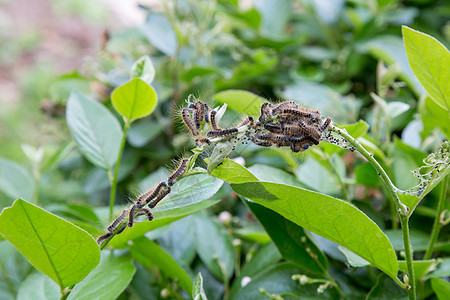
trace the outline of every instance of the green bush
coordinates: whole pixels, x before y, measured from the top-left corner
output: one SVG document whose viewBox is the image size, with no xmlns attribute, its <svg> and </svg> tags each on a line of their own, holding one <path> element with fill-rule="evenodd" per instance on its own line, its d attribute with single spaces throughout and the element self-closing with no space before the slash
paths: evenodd
<svg viewBox="0 0 450 300">
<path fill-rule="evenodd" d="M 446 299 L 450 297 L 448 175 L 450 171 L 450 146 L 446 141 L 450 134 L 450 54 L 447 48 L 449 27 L 445 13 L 450 8 L 445 1 L 415 1 L 405 4 L 395 1 L 293 1 L 256 0 L 250 8 L 237 1 L 185 1 L 164 4 L 162 14 L 145 7 L 148 19 L 141 26 L 112 33 L 106 45 L 89 68 L 55 78 L 48 87 L 47 96 L 55 107 L 65 108 L 65 116 L 53 115 L 55 128 L 64 138 L 38 146 L 22 145 L 29 167 L 1 158 L 0 163 L 0 189 L 1 193 L 0 240 L 0 299 L 118 299 L 292 299 L 379 299 Z M 319 134 L 321 144 L 289 149 L 288 143 L 306 144 L 296 139 L 269 142 L 283 147 L 262 147 L 255 145 L 262 133 L 271 135 L 260 115 L 265 102 L 291 101 L 320 112 L 321 121 L 305 114 L 295 121 L 316 131 L 329 116 L 333 123 L 310 134 L 302 130 L 299 139 Z M 211 120 L 195 119 L 211 115 L 193 104 L 199 99 L 215 109 L 218 126 L 227 129 L 250 116 L 255 120 L 224 133 L 211 127 Z M 153 200 L 163 192 L 147 193 L 160 182 L 168 183 L 160 188 L 168 195 L 149 211 L 138 205 L 140 199 Z M 151 222 L 137 215 L 134 223 L 130 211 L 154 216 Z M 187 158 L 179 171 L 173 159 Z M 273 114 L 271 121 L 280 126 L 282 117 Z M 189 117 L 180 117 L 185 107 Z"/>
</svg>

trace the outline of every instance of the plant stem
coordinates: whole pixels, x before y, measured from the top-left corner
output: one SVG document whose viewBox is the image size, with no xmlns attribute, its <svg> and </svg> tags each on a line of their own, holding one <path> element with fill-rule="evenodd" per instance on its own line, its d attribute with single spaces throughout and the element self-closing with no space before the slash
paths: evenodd
<svg viewBox="0 0 450 300">
<path fill-rule="evenodd" d="M 75 285 L 71 285 L 73 286 L 67 287 L 63 290 L 62 291 L 62 295 L 60 299 L 60 300 L 64 300 L 67 299 L 67 298 L 72 290 L 74 286 Z"/>
<path fill-rule="evenodd" d="M 378 174 L 384 183 L 394 202 L 396 206 L 397 211 L 402 215 L 406 215 L 408 213 L 408 209 L 400 200 L 397 194 L 399 189 L 394 185 L 384 170 L 380 165 L 374 158 L 373 155 L 368 152 L 363 146 L 344 129 L 337 128 L 333 125 L 330 125 L 330 130 L 334 131 L 346 139 L 348 143 L 352 145 L 362 156 L 366 158 L 373 167 L 377 170 Z"/>
<path fill-rule="evenodd" d="M 428 246 L 424 256 L 424 260 L 430 259 L 432 255 L 434 244 L 437 241 L 440 230 L 442 228 L 442 224 L 440 222 L 440 218 L 441 214 L 444 209 L 445 205 L 445 201 L 447 192 L 447 188 L 449 179 L 448 175 L 443 181 L 441 184 L 441 188 L 435 217 L 432 231 Z"/>
<path fill-rule="evenodd" d="M 405 257 L 407 265 L 409 279 L 408 281 L 411 287 L 408 291 L 409 298 L 410 300 L 414 300 L 416 299 L 415 288 L 415 277 L 413 265 L 413 251 L 410 243 L 409 228 L 409 217 L 405 216 L 401 216 L 400 218 L 402 227 L 403 238 L 405 254 Z"/>
<path fill-rule="evenodd" d="M 126 141 L 126 134 L 131 124 L 131 122 L 127 119 L 125 119 L 125 123 L 119 152 L 118 157 L 116 161 L 114 174 L 112 178 L 110 177 L 111 173 L 109 169 L 108 174 L 108 176 L 110 180 L 111 186 L 110 194 L 109 213 L 109 220 L 113 220 L 113 209 L 115 201 L 115 197 L 117 185 L 117 181 L 118 173 L 122 156 Z"/>
<path fill-rule="evenodd" d="M 374 158 L 363 146 L 344 129 L 340 129 L 330 124 L 330 130 L 336 132 L 347 140 L 347 142 L 353 146 L 356 150 L 368 160 L 377 171 L 382 180 L 383 181 L 395 204 L 397 212 L 400 218 L 403 236 L 403 241 L 405 250 L 406 260 L 408 271 L 409 281 L 411 288 L 408 290 L 409 300 L 416 300 L 415 285 L 415 276 L 413 266 L 413 251 L 410 243 L 409 228 L 409 218 L 408 209 L 400 200 L 397 194 L 399 190 L 392 182 L 384 170 Z M 396 280 L 397 284 L 398 280 Z"/>
</svg>

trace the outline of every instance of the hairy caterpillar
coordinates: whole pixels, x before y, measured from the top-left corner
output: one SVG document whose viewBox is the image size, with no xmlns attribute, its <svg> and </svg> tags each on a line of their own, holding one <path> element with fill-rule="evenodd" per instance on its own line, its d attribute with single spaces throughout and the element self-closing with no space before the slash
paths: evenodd
<svg viewBox="0 0 450 300">
<path fill-rule="evenodd" d="M 239 132 L 237 128 L 231 128 L 229 129 L 225 129 L 218 131 L 209 131 L 207 134 L 208 137 L 218 137 L 225 136 Z"/>
<path fill-rule="evenodd" d="M 158 196 L 158 197 L 151 202 L 149 204 L 149 208 L 153 208 L 163 199 L 171 192 L 171 188 L 169 187 L 159 195 Z"/>
<path fill-rule="evenodd" d="M 112 233 L 121 223 L 124 219 L 127 213 L 127 210 L 123 210 L 123 211 L 120 216 L 115 219 L 108 227 L 107 230 Z"/>
<path fill-rule="evenodd" d="M 184 123 L 188 129 L 189 129 L 193 136 L 197 136 L 199 134 L 197 129 L 190 118 L 189 114 L 189 110 L 186 108 L 185 107 L 182 111 L 182 118 Z"/>
<path fill-rule="evenodd" d="M 208 138 L 204 137 L 199 137 L 195 139 L 195 142 L 197 146 L 204 145 L 210 145 L 211 143 L 211 142 Z"/>
<path fill-rule="evenodd" d="M 278 112 L 279 111 L 284 108 L 288 108 L 297 109 L 298 107 L 298 106 L 295 102 L 291 101 L 287 101 L 279 104 L 272 110 L 272 114 L 277 114 Z"/>
<path fill-rule="evenodd" d="M 186 170 L 189 159 L 186 158 L 185 160 L 184 158 L 176 170 L 169 176 L 168 181 L 168 185 L 171 186 L 173 185 L 178 178 L 182 175 L 183 175 Z"/>
<path fill-rule="evenodd" d="M 142 215 L 146 215 L 146 216 L 148 220 L 148 221 L 152 221 L 153 220 L 153 216 L 150 210 L 146 208 L 142 208 L 137 214 L 137 216 Z"/>
<path fill-rule="evenodd" d="M 114 235 L 112 234 L 114 233 L 108 232 L 106 234 L 102 235 L 99 237 L 98 237 L 96 241 L 97 241 L 97 244 L 100 244 Z"/>
<path fill-rule="evenodd" d="M 135 212 L 137 207 L 135 206 L 137 205 L 132 205 L 129 210 L 129 212 L 128 227 L 132 227 L 134 223 Z"/>
<path fill-rule="evenodd" d="M 216 120 L 216 116 L 217 112 L 214 110 L 213 109 L 210 113 L 210 119 L 211 127 L 213 131 L 218 131 L 222 130 L 221 128 L 217 126 Z"/>
<path fill-rule="evenodd" d="M 168 185 L 164 182 L 160 182 L 155 188 L 145 193 L 138 197 L 138 199 L 136 202 L 137 209 L 138 208 L 140 208 L 144 206 L 148 203 L 160 193 L 161 189 L 167 186 Z"/>
<path fill-rule="evenodd" d="M 320 131 L 322 132 L 329 126 L 331 122 L 331 118 L 329 117 L 327 117 L 320 127 Z"/>
<path fill-rule="evenodd" d="M 285 108 L 280 111 L 284 114 L 288 114 L 293 115 L 300 118 L 307 118 L 311 120 L 313 122 L 317 122 L 320 118 L 320 112 L 301 107 L 297 108 Z"/>
</svg>

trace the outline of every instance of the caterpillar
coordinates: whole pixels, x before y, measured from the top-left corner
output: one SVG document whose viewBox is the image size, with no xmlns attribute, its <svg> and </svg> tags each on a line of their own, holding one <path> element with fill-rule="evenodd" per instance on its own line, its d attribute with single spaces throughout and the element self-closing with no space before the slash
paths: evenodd
<svg viewBox="0 0 450 300">
<path fill-rule="evenodd" d="M 160 182 L 155 188 L 139 196 L 136 202 L 136 207 L 140 209 L 148 203 L 160 193 L 161 189 L 167 186 L 168 185 L 164 182 Z"/>
<path fill-rule="evenodd" d="M 168 181 L 168 185 L 171 186 L 173 185 L 178 178 L 182 175 L 183 175 L 186 170 L 189 159 L 183 159 L 179 166 L 173 173 L 173 174 L 169 176 Z"/>
<path fill-rule="evenodd" d="M 202 113 L 204 117 L 205 122 L 208 123 L 209 123 L 208 114 L 209 116 L 209 106 L 205 103 L 202 102 L 203 110 L 202 108 Z"/>
<path fill-rule="evenodd" d="M 204 145 L 210 145 L 211 143 L 211 142 L 208 138 L 204 137 L 198 137 L 197 139 L 196 137 L 195 143 L 197 146 Z"/>
<path fill-rule="evenodd" d="M 317 140 L 310 136 L 304 136 L 299 138 L 295 137 L 289 137 L 288 140 L 293 143 L 299 143 L 303 142 L 307 140 L 311 141 L 313 144 L 317 145 L 319 144 L 319 140 Z"/>
<path fill-rule="evenodd" d="M 134 223 L 135 212 L 137 207 L 135 206 L 137 205 L 132 205 L 130 208 L 129 212 L 128 227 L 132 227 Z"/>
<path fill-rule="evenodd" d="M 269 123 L 265 123 L 264 126 L 265 129 L 273 133 L 283 133 L 284 123 L 279 124 Z"/>
<path fill-rule="evenodd" d="M 315 139 L 316 140 L 320 140 L 321 134 L 317 129 L 312 126 L 305 124 L 302 120 L 298 120 L 298 122 L 297 123 L 300 129 L 305 136 L 309 136 Z"/>
<path fill-rule="evenodd" d="M 272 111 L 271 107 L 272 105 L 270 103 L 266 102 L 261 106 L 261 113 L 259 118 L 259 122 L 263 123 L 264 121 L 272 116 Z"/>
<path fill-rule="evenodd" d="M 290 147 L 292 151 L 296 153 L 298 152 L 302 152 L 308 149 L 311 145 L 305 142 L 303 143 L 292 143 Z"/>
<path fill-rule="evenodd" d="M 251 116 L 248 116 L 238 125 L 236 126 L 239 127 L 249 124 L 247 125 L 252 126 L 254 122 L 254 118 Z"/>
<path fill-rule="evenodd" d="M 195 109 L 193 113 L 193 118 L 195 123 L 194 123 L 197 130 L 200 129 L 201 124 L 200 122 L 201 116 L 201 112 L 196 109 Z"/>
<path fill-rule="evenodd" d="M 216 120 L 216 116 L 217 112 L 214 110 L 213 109 L 210 113 L 210 119 L 211 127 L 213 131 L 218 131 L 222 130 L 221 128 L 217 126 Z"/>
<path fill-rule="evenodd" d="M 164 191 L 159 195 L 158 196 L 157 198 L 152 201 L 149 205 L 150 208 L 154 208 L 157 204 L 171 192 L 171 188 L 169 187 L 168 189 Z"/>
<path fill-rule="evenodd" d="M 299 108 L 297 104 L 295 102 L 291 101 L 287 101 L 279 104 L 274 108 L 273 107 L 272 114 L 274 115 L 278 113 L 281 109 L 286 108 L 298 109 Z"/>
<path fill-rule="evenodd" d="M 301 118 L 307 118 L 311 120 L 313 122 L 317 122 L 320 118 L 320 112 L 301 107 L 300 107 L 296 109 L 292 108 L 285 108 L 280 111 L 284 114 L 287 114 L 294 115 Z"/>
<path fill-rule="evenodd" d="M 320 127 L 320 131 L 322 132 L 329 126 L 331 122 L 331 118 L 329 117 L 327 117 Z"/>
<path fill-rule="evenodd" d="M 217 131 L 209 131 L 207 134 L 208 137 L 218 137 L 225 136 L 239 132 L 237 128 L 231 128 L 229 129 L 225 129 Z"/>
<path fill-rule="evenodd" d="M 274 144 L 268 141 L 263 141 L 256 139 L 253 140 L 253 141 L 256 145 L 264 147 L 270 147 Z"/>
<path fill-rule="evenodd" d="M 145 214 L 148 220 L 148 221 L 152 221 L 153 219 L 153 215 L 150 210 L 146 208 L 142 208 L 137 214 L 137 216 L 139 215 L 143 215 Z"/>
<path fill-rule="evenodd" d="M 289 138 L 283 135 L 277 134 L 272 134 L 274 135 L 268 134 L 270 135 L 257 135 L 256 138 L 260 140 L 267 141 L 271 142 L 277 145 L 278 147 L 285 146 L 289 145 Z"/>
<path fill-rule="evenodd" d="M 99 245 L 106 240 L 113 236 L 113 233 L 109 232 L 105 233 L 107 234 L 101 235 L 101 236 L 97 238 L 97 244 L 99 244 Z"/>
<path fill-rule="evenodd" d="M 121 224 L 125 217 L 126 216 L 127 210 L 123 210 L 123 211 L 120 216 L 115 219 L 108 227 L 107 230 L 112 233 L 117 227 Z"/>
<path fill-rule="evenodd" d="M 182 111 L 182 118 L 184 123 L 188 128 L 194 137 L 198 135 L 198 131 L 194 124 L 193 125 L 191 118 L 190 120 L 189 111 L 187 108 L 184 108 Z"/>
</svg>

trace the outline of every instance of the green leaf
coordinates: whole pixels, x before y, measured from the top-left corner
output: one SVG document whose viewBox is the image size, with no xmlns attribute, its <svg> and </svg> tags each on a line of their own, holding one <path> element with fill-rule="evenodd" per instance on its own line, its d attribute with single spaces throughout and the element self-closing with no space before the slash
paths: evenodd
<svg viewBox="0 0 450 300">
<path fill-rule="evenodd" d="M 247 276 L 252 277 L 256 276 L 264 270 L 280 261 L 282 257 L 278 249 L 274 243 L 269 243 L 258 250 L 249 262 L 244 265 L 241 271 L 241 276 Z"/>
<path fill-rule="evenodd" d="M 193 284 L 192 297 L 195 300 L 208 300 L 203 287 L 203 278 L 201 274 L 201 272 L 199 272 L 196 277 Z"/>
<path fill-rule="evenodd" d="M 128 287 L 128 291 L 131 292 L 130 299 L 136 299 L 135 296 L 138 299 L 147 300 L 159 299 L 160 296 L 161 288 L 154 284 L 158 281 L 159 273 L 153 272 L 148 270 L 140 264 L 135 264 L 137 270 L 129 286 Z"/>
<path fill-rule="evenodd" d="M 415 251 L 425 251 L 427 248 L 429 239 L 429 235 L 421 231 L 414 230 L 410 230 L 410 241 L 412 246 Z M 402 235 L 402 230 L 385 230 L 385 234 L 387 235 L 393 246 L 395 251 L 404 251 L 404 247 Z"/>
<path fill-rule="evenodd" d="M 230 292 L 229 299 L 234 299 L 236 294 L 242 289 L 242 279 L 245 277 L 252 278 L 263 272 L 274 265 L 282 259 L 282 257 L 274 243 L 269 243 L 263 247 L 258 250 L 251 259 L 243 266 L 239 276 L 233 282 L 232 288 Z"/>
<path fill-rule="evenodd" d="M 369 124 L 363 120 L 360 120 L 356 123 L 345 125 L 340 126 L 340 128 L 346 129 L 348 133 L 354 137 L 355 138 L 357 138 L 366 134 L 369 128 Z"/>
<path fill-rule="evenodd" d="M 370 265 L 370 263 L 364 259 L 354 253 L 346 248 L 342 246 L 338 246 L 338 248 L 345 256 L 349 265 L 353 267 L 363 267 L 369 265 Z"/>
<path fill-rule="evenodd" d="M 450 295 L 450 283 L 442 279 L 438 278 L 432 278 L 431 281 L 431 285 L 433 290 L 436 294 L 439 300 L 445 300 L 449 299 Z"/>
<path fill-rule="evenodd" d="M 291 5 L 292 5 L 290 0 L 279 1 L 275 0 L 257 0 L 254 5 L 256 10 L 259 12 L 262 21 L 260 25 L 260 30 L 262 35 L 268 38 L 275 40 L 279 40 L 286 36 L 286 25 L 292 12 Z"/>
<path fill-rule="evenodd" d="M 287 172 L 280 169 L 265 165 L 255 164 L 247 169 L 260 181 L 288 184 L 289 185 L 301 187 L 307 187 L 307 186 L 298 181 L 293 175 Z M 254 180 L 248 180 L 251 181 L 256 181 Z"/>
<path fill-rule="evenodd" d="M 158 239 L 159 245 L 169 252 L 174 259 L 182 264 L 186 266 L 190 266 L 196 255 L 195 246 L 195 233 L 192 229 L 194 225 L 194 218 L 191 216 L 187 216 L 170 224 L 169 229 L 162 234 Z M 150 237 L 147 235 L 148 238 L 152 238 Z"/>
<path fill-rule="evenodd" d="M 158 97 L 153 87 L 148 84 L 139 78 L 135 78 L 131 80 L 115 89 L 111 95 L 111 100 L 114 107 L 122 116 L 131 122 L 137 119 L 142 118 L 151 114 L 157 105 Z"/>
<path fill-rule="evenodd" d="M 446 257 L 444 258 L 440 258 L 437 260 L 438 264 L 436 270 L 435 270 L 429 274 L 429 277 L 446 277 L 450 276 L 450 257 Z"/>
<path fill-rule="evenodd" d="M 140 58 L 135 62 L 131 68 L 130 77 L 133 78 L 139 78 L 148 84 L 149 84 L 154 80 L 155 74 L 155 69 L 151 59 L 149 56 L 145 55 Z"/>
<path fill-rule="evenodd" d="M 311 157 L 307 157 L 305 161 L 298 167 L 296 171 L 297 179 L 306 186 L 317 191 L 327 194 L 336 195 L 340 194 L 340 188 L 334 176 L 330 173 L 329 169 L 324 167 L 320 162 Z"/>
<path fill-rule="evenodd" d="M 103 251 L 102 252 L 100 263 L 85 279 L 75 286 L 68 296 L 67 300 L 99 299 L 112 300 L 117 298 L 129 284 L 133 277 L 136 270 L 131 255 L 127 254 L 113 254 L 113 252 Z"/>
<path fill-rule="evenodd" d="M 235 253 L 230 236 L 222 225 L 205 214 L 200 213 L 195 215 L 195 227 L 197 252 L 200 258 L 214 275 L 222 280 L 229 280 L 233 273 L 235 261 Z"/>
<path fill-rule="evenodd" d="M 419 110 L 424 127 L 430 130 L 434 129 L 435 127 L 439 127 L 446 136 L 450 139 L 450 117 L 447 111 L 441 108 L 431 97 L 427 96 L 424 100 L 422 97 L 419 101 Z"/>
<path fill-rule="evenodd" d="M 325 195 L 295 187 L 280 184 L 264 182 L 246 182 L 242 183 L 230 183 L 233 190 L 242 196 L 250 199 L 280 214 L 287 219 L 308 230 L 320 235 L 345 247 L 368 261 L 392 277 L 396 276 L 398 269 L 398 264 L 395 252 L 387 237 L 374 222 L 361 211 L 347 202 Z M 243 181 L 234 177 L 234 181 Z"/>
<path fill-rule="evenodd" d="M 33 177 L 31 173 L 27 169 L 20 165 L 14 162 L 4 159 L 0 159 L 0 190 L 10 197 L 14 199 L 21 197 L 29 201 L 33 200 L 35 185 Z"/>
<path fill-rule="evenodd" d="M 153 212 L 154 219 L 150 222 L 144 222 L 137 223 L 131 228 L 129 228 L 119 235 L 116 235 L 109 244 L 116 248 L 121 248 L 125 247 L 128 241 L 138 238 L 150 231 L 164 226 L 171 223 L 184 217 L 195 213 L 217 204 L 221 200 L 214 200 L 208 199 L 197 203 L 190 206 L 184 207 L 180 209 L 175 209 L 162 213 Z"/>
<path fill-rule="evenodd" d="M 192 294 L 192 282 L 189 276 L 183 268 L 179 266 L 177 262 L 166 252 L 157 244 L 145 237 L 141 237 L 141 238 L 134 240 L 132 244 L 129 248 L 134 258 L 140 262 L 145 266 L 149 266 L 153 264 L 160 268 L 162 272 L 166 273 L 171 278 L 179 280 L 181 286 L 188 294 Z"/>
<path fill-rule="evenodd" d="M 327 25 L 331 25 L 337 21 L 344 7 L 344 1 L 342 0 L 337 0 L 328 2 L 328 1 L 313 0 L 311 3 L 314 8 L 315 12 L 320 19 Z"/>
<path fill-rule="evenodd" d="M 169 123 L 169 119 L 165 119 L 157 121 L 147 121 L 147 120 L 140 122 L 134 123 L 130 128 L 127 135 L 127 139 L 128 143 L 134 147 L 142 147 L 144 146 L 160 134 L 167 127 Z"/>
<path fill-rule="evenodd" d="M 150 222 L 144 222 L 135 224 L 132 228 L 128 228 L 122 233 L 116 236 L 111 240 L 110 244 L 115 247 L 122 247 L 130 240 L 135 239 L 143 235 L 147 232 L 165 225 L 179 219 L 184 216 L 200 211 L 217 203 L 217 201 L 212 200 L 208 200 L 219 190 L 223 183 L 222 181 L 206 174 L 196 174 L 180 179 L 172 188 L 172 192 L 157 205 L 152 211 L 154 216 L 154 220 Z"/>
<path fill-rule="evenodd" d="M 57 284 L 43 274 L 38 272 L 34 272 L 27 277 L 22 283 L 19 289 L 17 296 L 17 300 L 32 300 L 36 299 L 45 300 L 57 300 L 61 298 L 60 289 Z"/>
<path fill-rule="evenodd" d="M 259 118 L 261 105 L 267 101 L 267 100 L 250 92 L 242 90 L 226 90 L 213 95 L 213 98 L 217 101 L 222 104 L 226 103 L 230 109 L 231 109 L 242 114 L 254 116 Z"/>
<path fill-rule="evenodd" d="M 299 299 L 338 299 L 329 294 L 331 289 L 330 287 L 322 294 L 318 294 L 317 291 L 318 283 L 314 284 L 302 285 L 297 281 L 293 280 L 291 276 L 299 274 L 299 270 L 291 264 L 279 264 L 268 268 L 265 272 L 260 273 L 250 280 L 251 281 L 241 289 L 234 299 L 238 300 L 257 299 L 270 299 L 265 295 L 273 295 L 273 299 L 280 299 L 275 296 L 287 295 L 285 296 L 295 295 Z"/>
<path fill-rule="evenodd" d="M 424 277 L 426 274 L 435 269 L 437 264 L 435 259 L 430 260 L 414 261 L 413 260 L 413 265 L 416 281 L 421 281 Z M 407 262 L 405 261 L 399 261 L 399 271 L 404 273 L 407 274 L 408 272 Z"/>
<path fill-rule="evenodd" d="M 165 54 L 165 55 L 173 57 L 177 53 L 178 43 L 177 37 L 176 33 L 171 24 L 168 18 L 162 14 L 158 14 L 152 13 L 147 16 L 146 22 L 140 29 L 143 34 L 153 46 Z"/>
<path fill-rule="evenodd" d="M 392 35 L 381 35 L 383 36 L 378 36 L 364 44 L 363 47 L 369 51 L 372 55 L 379 59 L 381 59 L 388 64 L 398 64 L 399 68 L 401 72 L 400 78 L 408 83 L 409 87 L 419 96 L 423 93 L 424 89 L 420 82 L 414 74 L 408 62 L 406 51 L 404 45 L 402 41 L 399 37 Z"/>
<path fill-rule="evenodd" d="M 256 177 L 244 167 L 240 165 L 229 159 L 225 159 L 219 168 L 213 170 L 212 175 L 225 181 L 229 183 L 241 183 L 253 181 L 259 181 Z"/>
<path fill-rule="evenodd" d="M 27 276 L 35 270 L 30 263 L 7 241 L 2 240 L 0 243 L 0 299 L 11 300 L 15 300 L 17 297 L 17 292 Z M 58 294 L 60 297 L 60 290 L 58 286 Z"/>
<path fill-rule="evenodd" d="M 375 188 L 378 184 L 380 182 L 380 178 L 377 173 L 377 172 L 370 163 L 365 163 L 355 168 L 355 178 L 358 184 L 361 184 L 366 186 Z"/>
<path fill-rule="evenodd" d="M 242 239 L 247 241 L 254 242 L 264 245 L 270 242 L 271 240 L 269 236 L 263 229 L 258 226 L 252 226 L 250 225 L 245 227 L 233 230 L 233 234 Z"/>
<path fill-rule="evenodd" d="M 326 258 L 320 250 L 306 235 L 302 227 L 286 219 L 279 214 L 270 210 L 259 204 L 248 201 L 247 205 L 268 233 L 285 259 L 289 260 L 301 268 L 303 271 L 310 272 L 317 274 L 322 274 L 327 268 L 328 263 Z M 316 260 L 312 257 L 317 257 L 317 260 Z M 306 251 L 307 247 L 310 251 Z"/>
<path fill-rule="evenodd" d="M 388 117 L 392 120 L 397 117 L 404 113 L 410 109 L 410 105 L 406 103 L 398 101 L 393 101 L 388 103 L 386 108 L 387 114 Z"/>
<path fill-rule="evenodd" d="M 66 117 L 69 128 L 81 152 L 85 155 L 87 159 L 97 166 L 107 170 L 111 169 L 117 160 L 122 136 L 122 130 L 118 121 L 111 112 L 106 109 L 102 104 L 88 99 L 79 92 L 72 92 L 67 102 Z"/>
<path fill-rule="evenodd" d="M 82 280 L 98 263 L 100 255 L 99 247 L 93 238 L 87 232 L 60 218 L 40 208 L 21 199 L 17 199 L 10 208 L 4 209 L 0 217 L 0 234 L 18 249 L 33 266 L 56 282 L 62 289 L 72 285 Z"/>
<path fill-rule="evenodd" d="M 373 299 L 380 300 L 384 299 L 389 300 L 391 299 L 396 300 L 407 300 L 408 298 L 407 292 L 391 279 L 384 274 L 380 274 L 380 276 L 378 277 L 376 285 L 372 288 L 368 295 L 366 299 Z"/>
<path fill-rule="evenodd" d="M 436 39 L 428 35 L 410 28 L 406 26 L 402 26 L 402 31 L 407 54 L 412 69 L 419 80 L 427 92 L 433 100 L 450 113 L 450 90 L 449 86 L 450 78 L 450 51 Z"/>
</svg>

